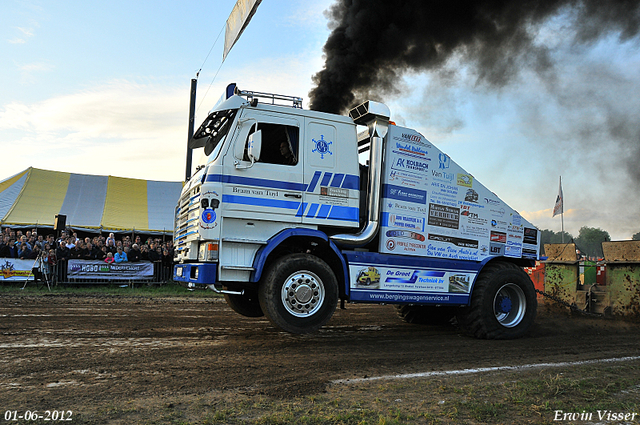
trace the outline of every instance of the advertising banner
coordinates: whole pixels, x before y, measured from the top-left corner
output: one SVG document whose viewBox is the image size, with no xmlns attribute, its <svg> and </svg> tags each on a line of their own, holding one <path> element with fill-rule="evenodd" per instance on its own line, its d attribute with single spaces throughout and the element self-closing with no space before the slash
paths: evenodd
<svg viewBox="0 0 640 425">
<path fill-rule="evenodd" d="M 34 266 L 34 260 L 23 260 L 11 258 L 0 258 L 0 268 L 1 272 L 0 277 L 0 281 L 24 281 L 29 278 L 33 280 L 32 269 Z"/>
<path fill-rule="evenodd" d="M 469 270 L 458 270 L 393 266 L 376 266 L 364 264 L 352 264 L 349 271 L 351 278 L 350 287 L 352 300 L 391 302 L 444 303 L 453 303 L 462 304 L 466 303 L 473 282 L 477 273 Z"/>
<path fill-rule="evenodd" d="M 481 261 L 490 256 L 500 256 L 537 259 L 539 232 L 510 207 L 416 131 L 398 126 L 389 126 L 385 154 L 383 176 L 383 197 L 381 217 L 381 233 L 379 251 L 383 253 L 420 256 L 447 259 Z"/>
<path fill-rule="evenodd" d="M 154 273 L 153 262 L 144 261 L 132 263 L 128 262 L 107 264 L 103 261 L 81 260 L 69 260 L 67 267 L 67 279 L 89 279 L 112 280 L 139 280 L 152 278 Z"/>
</svg>

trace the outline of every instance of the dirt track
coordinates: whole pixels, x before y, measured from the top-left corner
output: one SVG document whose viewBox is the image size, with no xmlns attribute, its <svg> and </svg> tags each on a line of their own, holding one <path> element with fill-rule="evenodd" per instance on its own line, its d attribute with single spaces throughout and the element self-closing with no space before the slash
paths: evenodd
<svg viewBox="0 0 640 425">
<path fill-rule="evenodd" d="M 49 296 L 34 297 L 0 296 L 0 407 L 13 410 L 73 409 L 77 412 L 141 397 L 198 395 L 209 392 L 255 394 L 282 399 L 323 392 L 332 380 L 414 372 L 637 356 L 640 351 L 640 325 L 572 316 L 565 313 L 550 313 L 541 308 L 536 324 L 527 338 L 511 341 L 483 341 L 463 336 L 453 327 L 420 326 L 407 324 L 398 319 L 392 306 L 348 305 L 346 310 L 338 310 L 328 325 L 315 335 L 296 336 L 279 332 L 264 319 L 250 319 L 234 314 L 220 298 L 203 299 Z"/>
</svg>

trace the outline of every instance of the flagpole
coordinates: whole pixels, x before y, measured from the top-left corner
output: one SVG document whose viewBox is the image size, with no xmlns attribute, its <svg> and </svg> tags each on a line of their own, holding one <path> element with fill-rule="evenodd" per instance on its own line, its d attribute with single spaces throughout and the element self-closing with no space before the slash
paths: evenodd
<svg viewBox="0 0 640 425">
<path fill-rule="evenodd" d="M 562 228 L 561 233 L 561 238 L 563 245 L 564 243 L 564 208 L 562 205 L 561 220 L 561 224 Z M 561 187 L 561 175 L 560 177 L 560 189 Z M 564 201 L 562 198 L 562 203 L 564 203 Z"/>
</svg>

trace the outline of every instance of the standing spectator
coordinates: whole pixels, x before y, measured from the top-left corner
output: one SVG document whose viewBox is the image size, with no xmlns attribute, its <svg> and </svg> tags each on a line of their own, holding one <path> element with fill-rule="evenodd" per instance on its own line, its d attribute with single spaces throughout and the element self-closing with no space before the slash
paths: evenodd
<svg viewBox="0 0 640 425">
<path fill-rule="evenodd" d="M 13 245 L 9 245 L 10 243 L 10 237 L 6 234 L 4 234 L 2 239 L 0 243 L 0 258 L 9 258 L 10 256 L 10 247 L 13 247 Z"/>
<path fill-rule="evenodd" d="M 60 237 L 55 241 L 59 244 L 61 241 L 65 241 L 65 244 L 67 239 L 67 234 L 65 230 L 61 230 L 61 232 Z"/>
<path fill-rule="evenodd" d="M 111 252 L 107 252 L 107 255 L 104 261 L 105 261 L 105 263 L 111 264 L 115 262 L 115 258 L 114 258 L 112 253 Z"/>
<path fill-rule="evenodd" d="M 118 247 L 117 250 L 116 255 L 115 253 L 114 258 L 116 263 L 127 262 L 128 260 L 126 254 L 123 250 L 122 247 Z"/>
<path fill-rule="evenodd" d="M 149 260 L 149 253 L 148 246 L 145 244 L 141 246 L 140 260 L 147 261 Z"/>
<path fill-rule="evenodd" d="M 104 260 L 107 256 L 108 250 L 107 252 L 107 247 L 103 245 L 100 250 L 97 251 L 96 259 L 99 260 Z"/>
<path fill-rule="evenodd" d="M 37 235 L 37 240 L 36 238 L 35 245 L 36 245 L 42 250 L 44 250 L 44 246 L 46 242 L 43 237 L 42 235 Z"/>
<path fill-rule="evenodd" d="M 15 244 L 19 249 L 23 243 L 27 246 L 27 247 L 31 252 L 32 247 L 28 242 L 28 240 L 26 236 L 24 235 L 20 235 L 19 239 L 17 239 L 17 241 Z"/>
<path fill-rule="evenodd" d="M 141 251 L 138 245 L 134 243 L 132 246 L 131 250 L 129 251 L 128 256 L 130 262 L 137 262 L 141 260 Z"/>
<path fill-rule="evenodd" d="M 162 264 L 163 272 L 162 277 L 163 281 L 167 281 L 172 274 L 173 261 L 173 257 L 168 249 L 163 249 Z"/>
<path fill-rule="evenodd" d="M 66 246 L 66 241 L 60 241 L 59 247 L 57 248 L 56 252 L 56 256 L 59 261 L 66 261 L 70 256 L 70 251 Z"/>
<path fill-rule="evenodd" d="M 83 243 L 80 239 L 74 247 L 70 249 L 70 258 L 73 259 L 82 259 L 83 257 Z"/>
<path fill-rule="evenodd" d="M 19 249 L 17 254 L 19 259 L 28 259 L 30 254 L 31 254 L 31 249 L 29 249 L 26 243 L 27 242 L 22 242 Z"/>
<path fill-rule="evenodd" d="M 47 256 L 42 259 L 45 260 L 43 264 L 45 272 L 48 276 L 50 280 L 53 276 L 53 273 L 55 266 L 57 262 L 55 254 L 55 252 L 53 249 L 49 249 L 47 252 Z"/>
<path fill-rule="evenodd" d="M 111 254 L 115 254 L 117 252 L 117 248 L 115 244 L 115 240 L 113 239 L 107 239 L 107 251 L 113 253 Z"/>
<path fill-rule="evenodd" d="M 155 247 L 155 245 L 156 244 L 152 243 L 149 248 L 148 259 L 153 262 L 159 261 L 161 259 L 161 255 L 158 255 L 158 253 Z"/>
<path fill-rule="evenodd" d="M 28 259 L 30 259 L 34 260 L 38 258 L 40 256 L 42 252 L 39 247 L 40 246 L 34 245 L 33 249 L 28 255 Z"/>
<path fill-rule="evenodd" d="M 110 233 L 108 238 L 107 238 L 105 243 L 106 243 L 107 246 L 110 246 L 110 241 L 112 241 L 114 246 L 115 246 L 115 238 L 114 233 Z"/>
<path fill-rule="evenodd" d="M 97 253 L 91 242 L 88 242 L 85 246 L 82 252 L 82 258 L 86 260 L 95 260 L 97 257 Z"/>
<path fill-rule="evenodd" d="M 10 241 L 8 249 L 9 254 L 8 257 L 11 258 L 18 258 L 18 248 L 16 245 L 16 241 L 14 237 L 10 237 Z"/>
</svg>

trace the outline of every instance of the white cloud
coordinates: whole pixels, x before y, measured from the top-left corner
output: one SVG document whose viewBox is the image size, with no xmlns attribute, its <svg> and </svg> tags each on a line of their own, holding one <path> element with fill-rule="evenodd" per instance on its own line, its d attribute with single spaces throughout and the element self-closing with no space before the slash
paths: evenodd
<svg viewBox="0 0 640 425">
<path fill-rule="evenodd" d="M 34 32 L 33 28 L 30 28 L 16 27 L 19 31 L 23 33 L 25 36 L 30 37 L 34 36 Z"/>
<path fill-rule="evenodd" d="M 20 35 L 7 40 L 8 43 L 13 44 L 25 44 L 29 38 L 34 36 L 35 32 L 33 28 L 17 27 L 13 27 L 19 31 Z M 37 26 L 37 23 L 35 23 L 35 26 Z"/>
<path fill-rule="evenodd" d="M 289 15 L 284 17 L 284 21 L 290 25 L 295 26 L 311 27 L 318 28 L 326 25 L 327 21 L 323 14 L 334 2 L 334 0 L 318 0 L 311 2 L 307 0 L 298 0 Z"/>
<path fill-rule="evenodd" d="M 19 69 L 24 72 L 28 73 L 45 71 L 49 71 L 55 68 L 54 67 L 54 66 L 50 64 L 42 62 L 33 62 L 35 63 L 30 63 L 19 65 L 17 65 L 18 69 Z"/>
<path fill-rule="evenodd" d="M 160 180 L 180 180 L 183 176 L 188 107 L 188 90 L 156 84 L 143 84 L 127 81 L 114 81 L 105 85 L 67 95 L 59 96 L 31 104 L 14 102 L 0 108 L 0 128 L 3 132 L 3 157 L 14 158 L 2 168 L 4 174 L 11 175 L 30 166 L 72 172 L 92 174 L 104 174 Z"/>
<path fill-rule="evenodd" d="M 184 179 L 189 97 L 188 85 L 167 84 L 160 82 L 139 82 L 127 80 L 116 80 L 90 88 L 32 103 L 16 101 L 0 106 L 0 131 L 3 135 L 3 154 L 15 159 L 4 166 L 2 178 L 12 175 L 30 166 L 69 172 L 110 175 L 158 180 L 180 180 Z M 258 60 L 240 69 L 223 70 L 210 88 L 205 82 L 213 76 L 201 75 L 198 91 L 196 127 L 200 124 L 219 97 L 228 82 L 237 82 L 242 89 L 306 97 L 311 85 L 310 75 L 322 66 L 321 59 L 307 52 L 301 55 L 292 55 L 269 60 Z M 195 167 L 202 150 L 196 150 L 193 154 Z M 208 89 L 207 98 L 202 98 Z"/>
</svg>

